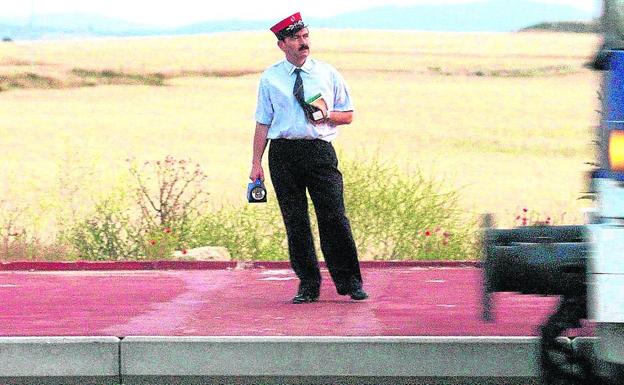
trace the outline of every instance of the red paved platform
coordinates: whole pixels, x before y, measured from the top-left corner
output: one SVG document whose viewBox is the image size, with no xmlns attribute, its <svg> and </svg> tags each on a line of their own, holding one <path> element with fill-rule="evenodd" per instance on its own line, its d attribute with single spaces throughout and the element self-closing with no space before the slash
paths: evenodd
<svg viewBox="0 0 624 385">
<path fill-rule="evenodd" d="M 366 289 L 372 297 L 359 303 L 337 294 L 327 272 L 323 269 L 323 281 L 319 303 L 292 305 L 289 300 L 296 292 L 298 281 L 286 264 L 256 264 L 250 268 L 239 269 L 233 264 L 194 265 L 195 270 L 92 270 L 106 265 L 83 264 L 84 271 L 70 270 L 77 264 L 10 264 L 0 265 L 0 336 L 209 336 L 521 336 L 534 336 L 539 334 L 538 328 L 552 310 L 558 299 L 510 294 L 497 294 L 495 311 L 496 322 L 489 324 L 480 319 L 481 272 L 478 267 L 443 264 L 428 266 L 417 264 L 365 263 L 362 269 Z M 164 267 L 163 265 L 125 264 L 125 269 Z M 591 328 L 587 327 L 572 333 L 576 335 L 591 335 Z M 22 270 L 42 265 L 44 271 Z M 180 265 L 166 265 L 178 269 Z"/>
</svg>

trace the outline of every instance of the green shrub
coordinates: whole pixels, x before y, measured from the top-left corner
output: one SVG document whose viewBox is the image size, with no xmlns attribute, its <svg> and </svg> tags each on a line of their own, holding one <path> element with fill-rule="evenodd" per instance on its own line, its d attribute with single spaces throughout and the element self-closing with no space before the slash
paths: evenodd
<svg viewBox="0 0 624 385">
<path fill-rule="evenodd" d="M 114 195 L 104 199 L 96 204 L 93 212 L 88 215 L 87 219 L 80 221 L 61 234 L 61 239 L 73 246 L 80 259 L 91 260 L 119 260 L 137 258 L 141 255 L 142 236 L 139 230 L 135 226 L 131 218 L 129 211 Z"/>
<path fill-rule="evenodd" d="M 260 204 L 246 205 L 242 207 L 225 207 L 206 214 L 199 220 L 194 233 L 190 247 L 209 245 L 226 247 L 233 259 L 242 260 L 288 260 L 286 233 L 274 193 L 269 192 L 267 204 Z"/>
<path fill-rule="evenodd" d="M 143 251 L 142 254 L 145 259 L 154 260 L 163 260 L 170 259 L 175 250 L 184 248 L 180 239 L 180 234 L 167 227 L 163 228 L 165 229 L 154 229 L 145 234 L 142 238 L 143 240 L 142 244 L 140 245 Z"/>
<path fill-rule="evenodd" d="M 44 242 L 35 235 L 31 235 L 24 230 L 20 232 L 16 233 L 3 234 L 0 238 L 0 261 L 13 261 L 40 260 L 44 261 L 49 260 L 71 259 L 71 253 L 64 244 Z"/>
<path fill-rule="evenodd" d="M 128 159 L 131 178 L 130 186 L 122 187 L 96 204 L 94 210 L 83 220 L 72 226 L 61 235 L 61 240 L 73 246 L 79 258 L 91 260 L 145 259 L 170 259 L 174 250 L 186 248 L 191 244 L 191 239 L 200 210 L 207 201 L 208 193 L 202 189 L 206 176 L 198 164 L 194 164 L 188 159 L 176 159 L 168 155 L 163 161 L 145 162 L 140 168 L 135 161 Z M 134 198 L 133 207 L 129 198 Z"/>
<path fill-rule="evenodd" d="M 171 230 L 167 236 L 172 243 L 172 247 L 181 248 L 190 242 L 190 234 L 201 211 L 208 203 L 209 193 L 203 189 L 207 176 L 202 170 L 199 164 L 195 164 L 189 159 L 177 159 L 168 155 L 163 161 L 145 162 L 140 168 L 135 161 L 129 160 L 129 171 L 133 178 L 133 190 L 136 203 L 140 211 L 140 225 L 146 237 L 151 239 L 154 234 L 160 236 L 165 229 Z"/>
<path fill-rule="evenodd" d="M 462 214 L 457 203 L 458 196 L 457 192 L 444 190 L 442 183 L 426 178 L 419 172 L 412 174 L 402 174 L 396 166 L 384 164 L 376 158 L 365 162 L 349 161 L 342 165 L 345 187 L 345 203 L 360 255 L 370 259 L 413 260 L 448 260 L 469 258 L 473 251 L 472 240 L 474 236 L 469 225 L 463 224 Z"/>
<path fill-rule="evenodd" d="M 247 204 L 241 207 L 229 206 L 205 211 L 207 195 L 202 186 L 205 176 L 198 165 L 168 157 L 163 162 L 147 163 L 141 168 L 131 165 L 130 171 L 135 181 L 135 207 L 129 207 L 121 192 L 101 201 L 89 217 L 70 228 L 63 236 L 76 250 L 80 258 L 94 260 L 110 260 L 139 258 L 156 259 L 169 259 L 173 251 L 209 245 L 226 247 L 235 260 L 288 260 L 288 253 L 285 228 L 274 193 L 270 190 L 267 204 Z M 344 177 L 346 206 L 360 257 L 364 259 L 395 260 L 446 260 L 469 259 L 475 255 L 476 226 L 472 223 L 466 224 L 458 207 L 456 192 L 444 190 L 442 183 L 428 179 L 417 173 L 410 175 L 401 173 L 396 166 L 384 164 L 375 158 L 364 162 L 348 161 L 341 166 Z M 316 217 L 309 199 L 312 229 L 318 254 L 321 257 Z"/>
<path fill-rule="evenodd" d="M 474 235 L 470 225 L 463 224 L 457 201 L 457 192 L 444 192 L 441 183 L 426 179 L 420 174 L 402 175 L 395 166 L 384 165 L 379 160 L 370 160 L 365 162 L 347 161 L 342 166 L 345 188 L 345 202 L 360 257 L 367 259 L 400 260 L 453 260 L 470 258 L 474 253 Z M 225 246 L 235 259 L 270 260 L 288 260 L 285 229 L 275 197 L 270 190 L 268 203 L 248 205 L 241 207 L 227 207 L 205 214 L 198 222 L 193 235 L 191 247 L 205 245 Z M 310 202 L 311 223 L 318 255 L 320 256 L 318 229 L 313 207 Z"/>
</svg>

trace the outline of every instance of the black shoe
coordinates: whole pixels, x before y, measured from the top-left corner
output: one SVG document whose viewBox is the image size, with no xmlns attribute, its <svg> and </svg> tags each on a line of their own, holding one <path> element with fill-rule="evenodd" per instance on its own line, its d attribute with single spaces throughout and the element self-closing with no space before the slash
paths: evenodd
<svg viewBox="0 0 624 385">
<path fill-rule="evenodd" d="M 354 290 L 349 293 L 351 299 L 356 300 L 364 300 L 368 298 L 369 297 L 367 293 L 361 288 Z"/>
<path fill-rule="evenodd" d="M 300 287 L 296 296 L 292 299 L 292 303 L 295 304 L 307 303 L 316 302 L 319 297 L 319 290 L 312 289 L 305 287 Z"/>
</svg>

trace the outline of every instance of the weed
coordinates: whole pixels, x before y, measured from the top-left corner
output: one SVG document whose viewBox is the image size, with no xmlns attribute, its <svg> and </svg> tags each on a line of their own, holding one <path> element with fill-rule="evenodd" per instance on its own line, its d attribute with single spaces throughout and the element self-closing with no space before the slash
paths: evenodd
<svg viewBox="0 0 624 385">
<path fill-rule="evenodd" d="M 469 227 L 461 224 L 456 192 L 443 192 L 439 184 L 420 175 L 401 175 L 395 167 L 383 164 L 377 160 L 363 162 L 350 161 L 343 164 L 346 208 L 360 256 L 365 259 L 405 260 L 418 259 L 465 259 L 470 255 L 474 255 L 473 243 L 474 234 Z M 206 244 L 226 246 L 234 259 L 283 260 L 288 259 L 285 230 L 275 198 L 270 191 L 268 204 L 248 206 L 242 208 L 228 207 L 204 215 L 199 221 L 192 238 L 199 245 Z M 316 218 L 311 214 L 311 220 L 317 251 L 320 250 Z M 310 202 L 309 212 L 313 214 L 313 207 Z M 376 183 L 371 179 L 371 175 L 375 176 Z"/>
<path fill-rule="evenodd" d="M 177 236 L 178 244 L 188 240 L 193 222 L 198 218 L 200 211 L 208 202 L 209 193 L 204 190 L 204 184 L 207 178 L 199 164 L 195 164 L 189 159 L 177 159 L 168 155 L 163 161 L 146 162 L 139 168 L 136 163 L 129 160 L 130 165 L 129 170 L 136 184 L 135 191 L 136 202 L 141 212 L 141 225 L 149 233 L 166 228 L 174 229 Z"/>
<path fill-rule="evenodd" d="M 0 76 L 0 87 L 4 90 L 19 88 L 32 88 L 55 89 L 61 88 L 64 85 L 61 81 L 52 77 L 30 72 L 20 73 L 12 75 L 6 75 Z"/>
<path fill-rule="evenodd" d="M 348 215 L 352 223 L 358 248 L 361 254 L 373 259 L 465 259 L 470 253 L 470 227 L 462 224 L 457 192 L 451 191 L 444 191 L 442 183 L 426 178 L 419 172 L 411 174 L 401 174 L 396 166 L 385 164 L 375 158 L 366 162 L 350 161 L 343 164 L 345 179 L 345 199 Z"/>
<path fill-rule="evenodd" d="M 75 68 L 71 70 L 71 74 L 78 77 L 91 84 L 95 83 L 102 84 L 133 84 L 155 86 L 163 86 L 165 78 L 161 73 L 149 73 L 145 74 L 139 73 L 129 73 L 107 69 L 101 70 L 90 70 L 79 68 Z"/>
<path fill-rule="evenodd" d="M 140 229 L 132 221 L 130 211 L 121 205 L 119 200 L 115 195 L 111 195 L 96 204 L 94 211 L 84 220 L 77 222 L 65 232 L 61 234 L 60 239 L 72 245 L 81 259 L 92 260 L 117 260 L 139 258 L 142 253 L 142 235 Z"/>
<path fill-rule="evenodd" d="M 515 217 L 515 226 L 548 226 L 555 225 L 559 222 L 564 222 L 565 220 L 566 213 L 564 212 L 556 218 L 554 215 L 549 214 L 545 214 L 537 212 L 526 207 L 523 207 L 520 211 Z"/>
</svg>

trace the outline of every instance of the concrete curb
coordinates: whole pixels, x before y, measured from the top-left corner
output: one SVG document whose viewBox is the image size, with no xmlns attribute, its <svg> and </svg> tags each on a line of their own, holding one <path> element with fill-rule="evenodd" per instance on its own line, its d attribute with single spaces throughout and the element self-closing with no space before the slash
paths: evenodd
<svg viewBox="0 0 624 385">
<path fill-rule="evenodd" d="M 120 384 L 120 357 L 119 353 L 120 339 L 116 337 L 0 337 L 0 383 L 5 384 L 83 384 L 87 383 L 108 384 Z"/>
<path fill-rule="evenodd" d="M 17 262 L 0 262 L 0 271 L 81 271 L 108 270 L 112 271 L 131 270 L 214 270 L 237 269 L 288 269 L 291 265 L 286 261 L 157 261 L 116 261 L 94 262 L 86 261 L 60 262 L 15 261 Z M 363 268 L 402 268 L 406 267 L 427 268 L 454 268 L 471 267 L 476 268 L 481 266 L 481 262 L 477 261 L 361 261 L 359 265 Z M 325 263 L 321 260 L 320 267 L 326 267 Z"/>
<path fill-rule="evenodd" d="M 433 383 L 437 381 L 457 383 L 474 383 L 475 379 L 482 383 L 529 383 L 539 375 L 538 355 L 539 338 L 535 337 L 127 337 L 121 341 L 121 373 L 125 384 L 163 384 L 180 383 L 191 384 L 222 383 L 226 378 L 237 383 L 271 382 L 286 383 L 320 383 L 328 381 L 332 383 Z"/>
<path fill-rule="evenodd" d="M 331 383 L 342 384 L 539 384 L 539 337 L 148 337 L 20 337 L 0 338 L 0 384 L 81 384 L 221 384 L 225 383 L 248 384 L 256 383 L 313 384 Z M 578 348 L 591 346 L 595 339 L 577 338 L 572 345 Z"/>
</svg>

